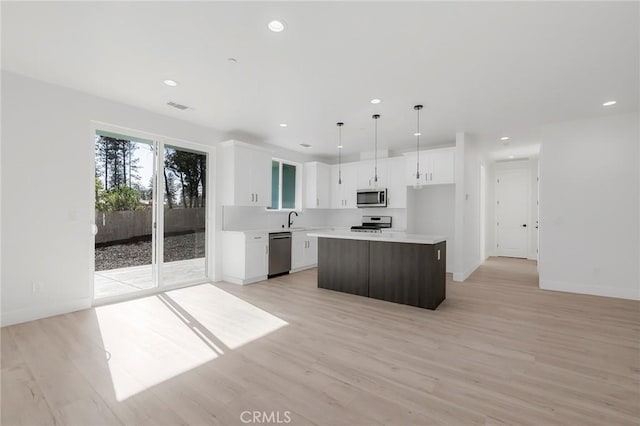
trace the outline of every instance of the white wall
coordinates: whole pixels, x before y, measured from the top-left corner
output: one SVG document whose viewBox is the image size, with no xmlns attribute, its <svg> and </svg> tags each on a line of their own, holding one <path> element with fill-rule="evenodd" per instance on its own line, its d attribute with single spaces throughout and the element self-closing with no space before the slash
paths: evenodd
<svg viewBox="0 0 640 426">
<path fill-rule="evenodd" d="M 464 280 L 482 263 L 480 245 L 480 164 L 482 160 L 476 143 L 469 135 L 465 135 L 464 152 L 464 164 L 463 213 L 463 245 L 461 265 L 458 271 L 464 274 L 461 278 Z"/>
<path fill-rule="evenodd" d="M 543 127 L 540 163 L 540 288 L 634 299 L 640 299 L 639 246 L 639 185 L 639 121 L 636 113 L 555 124 Z"/>
<path fill-rule="evenodd" d="M 99 121 L 211 146 L 222 139 L 220 132 L 64 88 L 3 71 L 2 78 L 2 195 L 2 324 L 24 321 L 83 308 L 90 306 L 92 272 L 89 265 L 93 241 L 90 229 L 94 213 L 91 197 L 91 166 L 94 153 L 91 120 Z"/>
<path fill-rule="evenodd" d="M 413 233 L 435 235 L 444 235 L 447 239 L 447 248 L 446 252 L 447 260 L 447 272 L 454 273 L 454 253 L 455 217 L 454 213 L 455 209 L 455 190 L 456 188 L 454 184 L 449 184 L 445 185 L 437 185 L 425 186 L 418 190 L 412 188 L 408 190 L 407 199 L 407 231 Z"/>
</svg>

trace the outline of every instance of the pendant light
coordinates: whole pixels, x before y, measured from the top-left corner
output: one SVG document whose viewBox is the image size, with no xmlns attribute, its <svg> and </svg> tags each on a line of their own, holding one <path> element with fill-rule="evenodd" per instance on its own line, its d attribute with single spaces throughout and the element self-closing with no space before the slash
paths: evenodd
<svg viewBox="0 0 640 426">
<path fill-rule="evenodd" d="M 342 184 L 341 173 L 341 154 L 343 146 L 342 147 L 341 134 L 341 129 L 344 124 L 343 122 L 339 122 L 335 124 L 338 126 L 338 134 L 339 142 L 338 146 L 339 152 L 339 175 L 338 184 L 340 185 Z"/>
<path fill-rule="evenodd" d="M 417 126 L 415 135 L 417 139 L 416 140 L 416 173 L 415 178 L 414 189 L 422 189 L 422 182 L 420 178 L 420 174 L 419 159 L 420 153 L 419 149 L 420 145 L 420 138 L 421 134 L 420 129 L 420 111 L 423 107 L 423 105 L 414 105 L 414 109 L 417 113 Z"/>
<path fill-rule="evenodd" d="M 378 184 L 377 163 L 377 159 L 378 133 L 378 127 L 377 125 L 378 121 L 376 121 L 380 118 L 380 114 L 375 114 L 371 117 L 374 119 L 374 171 L 373 182 L 374 188 L 377 188 Z"/>
</svg>

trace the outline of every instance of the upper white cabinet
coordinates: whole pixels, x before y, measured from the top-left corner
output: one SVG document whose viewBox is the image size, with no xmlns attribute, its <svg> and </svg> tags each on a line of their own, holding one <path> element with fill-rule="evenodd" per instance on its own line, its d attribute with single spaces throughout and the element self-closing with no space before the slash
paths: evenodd
<svg viewBox="0 0 640 426">
<path fill-rule="evenodd" d="M 442 184 L 446 184 L 455 183 L 455 148 L 443 148 L 439 149 L 420 151 L 420 178 L 423 185 Z M 406 185 L 413 185 L 416 180 L 416 152 L 405 154 L 406 163 L 405 170 Z"/>
<path fill-rule="evenodd" d="M 404 157 L 394 157 L 386 159 L 385 163 L 387 176 L 385 183 L 387 190 L 387 207 L 392 208 L 407 208 L 407 187 L 405 177 L 405 173 L 406 163 Z"/>
<path fill-rule="evenodd" d="M 331 208 L 336 209 L 356 208 L 357 196 L 356 197 L 357 185 L 357 174 L 358 170 L 357 163 L 348 163 L 341 166 L 336 165 L 332 166 L 331 175 Z M 339 183 L 339 178 L 340 168 L 341 170 L 341 183 Z"/>
<path fill-rule="evenodd" d="M 234 141 L 227 141 L 219 144 L 218 157 L 218 166 L 221 173 L 217 176 L 221 183 L 221 204 L 236 206 L 271 206 L 271 168 L 272 156 L 271 152 L 242 142 Z"/>
<path fill-rule="evenodd" d="M 331 207 L 331 166 L 317 162 L 304 163 L 304 208 L 320 208 L 327 209 Z"/>
<path fill-rule="evenodd" d="M 357 189 L 370 189 L 376 187 L 374 180 L 375 170 L 375 160 L 367 160 L 355 163 L 357 166 Z M 384 188 L 388 186 L 388 181 L 389 177 L 388 172 L 388 158 L 384 158 L 377 161 L 377 175 L 378 179 L 377 186 L 379 188 Z"/>
</svg>

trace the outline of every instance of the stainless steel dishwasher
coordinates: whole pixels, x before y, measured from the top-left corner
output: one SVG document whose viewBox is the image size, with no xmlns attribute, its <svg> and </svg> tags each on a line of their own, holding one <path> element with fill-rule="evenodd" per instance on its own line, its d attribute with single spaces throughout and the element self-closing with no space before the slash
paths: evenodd
<svg viewBox="0 0 640 426">
<path fill-rule="evenodd" d="M 291 232 L 278 232 L 269 234 L 269 267 L 268 276 L 269 278 L 284 274 L 288 274 L 291 268 L 291 245 L 292 239 Z"/>
</svg>

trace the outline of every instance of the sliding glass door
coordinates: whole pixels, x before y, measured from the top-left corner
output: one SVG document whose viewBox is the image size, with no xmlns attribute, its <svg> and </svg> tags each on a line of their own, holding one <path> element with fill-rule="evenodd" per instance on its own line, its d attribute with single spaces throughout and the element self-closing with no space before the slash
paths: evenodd
<svg viewBox="0 0 640 426">
<path fill-rule="evenodd" d="M 153 288 L 157 286 L 154 270 L 155 250 L 155 237 L 153 228 L 155 220 L 155 196 L 156 142 L 113 133 L 98 131 L 95 137 L 95 222 L 97 230 L 95 237 L 95 254 L 94 299 L 110 298 Z"/>
<path fill-rule="evenodd" d="M 94 300 L 109 301 L 128 297 L 133 294 L 152 293 L 163 287 L 203 281 L 207 278 L 206 211 L 207 189 L 207 153 L 153 140 L 104 131 L 97 131 L 95 137 L 95 247 Z"/>
<path fill-rule="evenodd" d="M 163 248 L 162 282 L 166 285 L 203 280 L 207 276 L 206 269 L 206 239 L 207 157 L 205 153 L 169 145 L 165 145 L 164 150 L 163 190 L 164 194 L 163 225 Z"/>
</svg>

